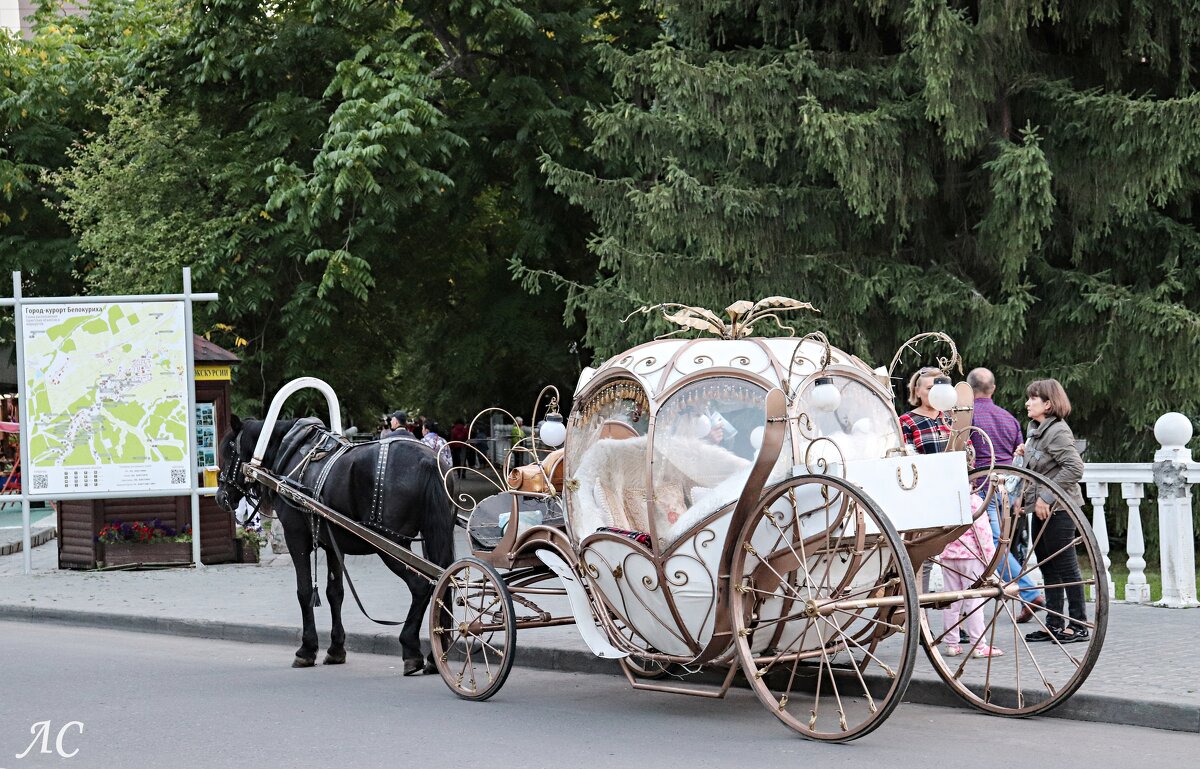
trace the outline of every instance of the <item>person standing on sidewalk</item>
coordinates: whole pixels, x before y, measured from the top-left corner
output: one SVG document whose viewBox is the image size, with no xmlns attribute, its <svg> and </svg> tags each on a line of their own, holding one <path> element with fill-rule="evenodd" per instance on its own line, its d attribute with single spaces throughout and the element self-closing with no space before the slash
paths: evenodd
<svg viewBox="0 0 1200 769">
<path fill-rule="evenodd" d="M 1076 536 L 1075 523 L 1066 510 L 1051 508 L 1057 496 L 1049 489 L 1028 481 L 1023 487 L 1022 508 L 1033 511 L 1032 530 L 1035 551 L 1046 586 L 1047 631 L 1039 630 L 1025 635 L 1027 641 L 1056 641 L 1061 644 L 1088 640 L 1086 606 L 1081 573 L 1075 546 L 1071 544 Z M 1065 420 L 1071 412 L 1071 405 L 1063 386 L 1055 378 L 1033 381 L 1028 385 L 1026 407 L 1030 422 L 1026 443 L 1018 447 L 1016 454 L 1026 456 L 1026 467 L 1048 478 L 1066 492 L 1076 504 L 1082 506 L 1083 500 L 1079 487 L 1085 466 L 1075 444 L 1073 434 Z M 1068 605 L 1069 624 L 1065 622 L 1063 611 L 1064 594 Z"/>
<path fill-rule="evenodd" d="M 440 434 L 440 428 L 437 422 L 433 421 L 429 421 L 426 425 L 425 435 L 421 439 L 422 443 L 426 444 L 436 452 L 443 469 L 448 469 L 453 467 L 452 458 L 452 452 L 447 442 Z"/>
<path fill-rule="evenodd" d="M 975 468 L 985 468 L 993 465 L 1012 464 L 1015 452 L 1022 442 L 1021 426 L 1014 416 L 994 403 L 992 397 L 996 388 L 995 376 L 989 369 L 980 367 L 969 371 L 966 380 L 973 390 L 974 400 L 973 426 L 978 428 L 991 440 L 975 442 L 976 455 Z M 1017 580 L 1023 607 L 1016 621 L 1025 624 L 1033 618 L 1033 612 L 1045 606 L 1045 599 L 1029 574 L 1020 576 Z M 993 494 L 987 508 L 994 545 L 998 547 L 1001 531 L 999 515 L 999 495 Z M 1020 564 L 1010 552 L 999 567 L 998 574 L 1005 582 L 1010 582 L 1021 573 Z"/>
<path fill-rule="evenodd" d="M 408 416 L 406 412 L 402 411 L 394 411 L 389 418 L 389 425 L 387 429 L 381 433 L 381 439 L 390 438 L 410 439 L 414 438 L 413 434 L 408 430 L 407 424 Z"/>
<path fill-rule="evenodd" d="M 468 428 L 465 419 L 461 417 L 456 419 L 450 430 L 449 436 L 452 452 L 453 464 L 457 471 L 458 477 L 464 477 L 467 463 L 467 443 L 470 437 Z"/>
</svg>

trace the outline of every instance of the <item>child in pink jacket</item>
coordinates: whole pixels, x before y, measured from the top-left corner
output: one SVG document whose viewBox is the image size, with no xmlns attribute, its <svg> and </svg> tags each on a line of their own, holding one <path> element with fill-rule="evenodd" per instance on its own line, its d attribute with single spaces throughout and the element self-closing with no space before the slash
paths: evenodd
<svg viewBox="0 0 1200 769">
<path fill-rule="evenodd" d="M 945 591 L 953 591 L 971 588 L 996 552 L 988 517 L 984 514 L 975 516 L 972 526 L 958 539 L 946 546 L 940 557 Z M 984 602 L 982 598 L 970 598 L 957 601 L 943 611 L 943 628 L 952 628 L 959 620 L 960 615 L 966 615 L 960 627 L 964 627 L 969 637 L 970 647 L 976 657 L 1002 656 L 1003 650 L 984 644 L 982 637 L 984 630 L 984 613 L 981 607 Z M 962 655 L 963 649 L 959 642 L 958 626 L 946 633 L 946 655 L 952 657 Z M 976 494 L 971 496 L 972 513 L 977 513 L 983 502 Z"/>
</svg>

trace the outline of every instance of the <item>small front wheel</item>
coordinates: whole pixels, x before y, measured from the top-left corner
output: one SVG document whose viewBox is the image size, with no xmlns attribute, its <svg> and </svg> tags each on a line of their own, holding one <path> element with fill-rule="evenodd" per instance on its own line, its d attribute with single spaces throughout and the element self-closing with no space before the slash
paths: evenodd
<svg viewBox="0 0 1200 769">
<path fill-rule="evenodd" d="M 516 625 L 511 595 L 499 574 L 493 567 L 475 558 L 464 558 L 452 564 L 441 577 L 434 590 L 430 620 L 430 640 L 436 666 L 444 681 L 456 695 L 468 700 L 481 701 L 488 699 L 502 687 L 511 669 L 515 648 Z"/>
</svg>

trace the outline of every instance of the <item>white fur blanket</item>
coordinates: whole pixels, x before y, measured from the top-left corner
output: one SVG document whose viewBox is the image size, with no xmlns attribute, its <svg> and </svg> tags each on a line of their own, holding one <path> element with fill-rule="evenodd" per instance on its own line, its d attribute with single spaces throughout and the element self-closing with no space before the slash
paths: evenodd
<svg viewBox="0 0 1200 769">
<path fill-rule="evenodd" d="M 654 475 L 656 508 L 655 527 L 662 543 L 670 543 L 689 527 L 739 496 L 753 463 L 725 449 L 698 438 L 667 437 L 655 453 Z M 584 538 L 603 526 L 639 531 L 649 531 L 649 509 L 646 483 L 647 437 L 598 440 L 586 453 L 573 477 L 579 487 L 572 500 L 571 523 L 577 536 Z M 790 466 L 790 457 L 781 457 L 772 475 L 782 477 Z"/>
<path fill-rule="evenodd" d="M 579 485 L 570 511 L 571 523 L 577 536 L 583 538 L 603 527 L 612 527 L 640 531 L 648 531 L 646 496 L 646 454 L 647 440 L 644 435 L 636 438 L 599 440 L 586 452 L 573 478 Z"/>
</svg>

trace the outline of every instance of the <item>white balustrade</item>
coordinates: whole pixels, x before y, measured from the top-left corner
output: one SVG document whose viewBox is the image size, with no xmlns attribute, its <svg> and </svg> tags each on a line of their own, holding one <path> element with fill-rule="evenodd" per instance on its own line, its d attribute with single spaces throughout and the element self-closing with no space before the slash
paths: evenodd
<svg viewBox="0 0 1200 769">
<path fill-rule="evenodd" d="M 1128 504 L 1127 542 L 1128 566 L 1129 574 L 1125 589 L 1124 599 L 1128 602 L 1144 603 L 1150 601 L 1150 588 L 1145 575 L 1146 562 L 1143 557 L 1145 552 L 1145 546 L 1140 515 L 1140 505 L 1144 492 L 1144 483 L 1121 483 L 1122 495 Z"/>
<path fill-rule="evenodd" d="M 1184 415 L 1172 412 L 1161 417 L 1155 425 L 1155 436 L 1161 446 L 1151 463 L 1086 463 L 1083 478 L 1086 494 L 1093 507 L 1093 529 L 1100 547 L 1106 572 L 1110 570 L 1109 545 L 1107 533 L 1106 508 L 1111 484 L 1118 484 L 1127 509 L 1127 564 L 1129 575 L 1123 598 L 1129 602 L 1148 603 L 1151 599 L 1149 585 L 1146 578 L 1145 544 L 1140 515 L 1140 506 L 1148 484 L 1157 486 L 1160 560 L 1163 582 L 1163 597 L 1156 605 L 1172 607 L 1198 607 L 1192 517 L 1191 483 L 1200 482 L 1200 463 L 1194 462 L 1186 446 L 1192 435 L 1191 423 Z M 1110 573 L 1110 598 L 1116 598 Z"/>
<path fill-rule="evenodd" d="M 1105 506 L 1108 494 L 1108 483 L 1086 482 L 1087 495 L 1093 506 L 1093 517 L 1092 526 L 1101 554 L 1108 586 L 1109 599 L 1115 598 L 1115 590 L 1111 574 L 1111 561 L 1109 557 L 1110 544 L 1108 539 L 1105 512 Z M 1090 598 L 1094 600 L 1095 585 L 1089 587 Z"/>
</svg>

